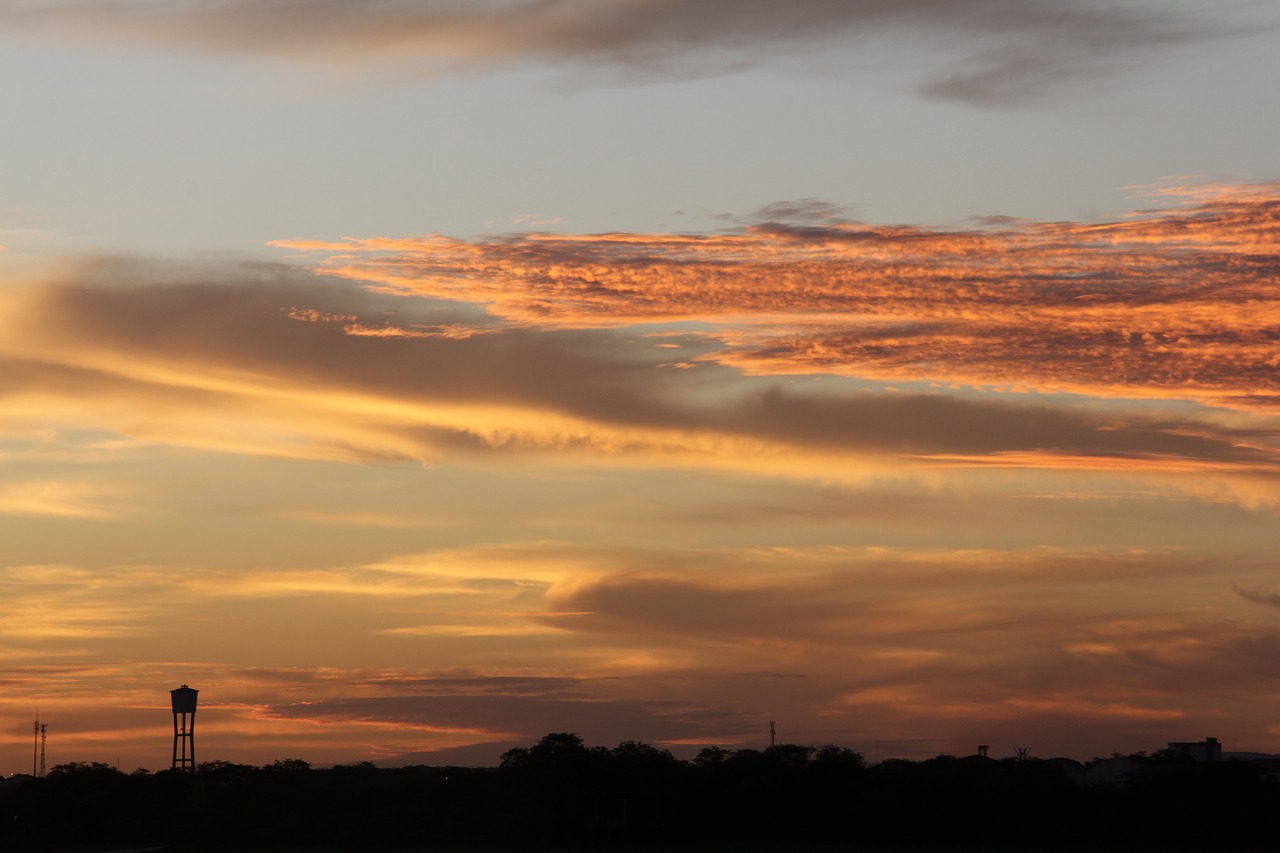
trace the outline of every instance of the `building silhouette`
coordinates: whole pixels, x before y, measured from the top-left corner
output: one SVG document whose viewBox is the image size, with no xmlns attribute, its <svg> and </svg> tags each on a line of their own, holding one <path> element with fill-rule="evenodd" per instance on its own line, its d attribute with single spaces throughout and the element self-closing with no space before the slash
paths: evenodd
<svg viewBox="0 0 1280 853">
<path fill-rule="evenodd" d="M 1222 750 L 1220 742 L 1214 736 L 1200 742 L 1168 742 L 1168 750 L 1172 753 L 1180 754 L 1198 761 L 1218 761 L 1222 759 Z"/>
</svg>

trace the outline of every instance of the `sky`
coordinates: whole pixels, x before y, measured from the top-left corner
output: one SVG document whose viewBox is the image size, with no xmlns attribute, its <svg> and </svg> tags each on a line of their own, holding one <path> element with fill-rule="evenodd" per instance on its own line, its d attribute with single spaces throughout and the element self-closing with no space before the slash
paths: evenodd
<svg viewBox="0 0 1280 853">
<path fill-rule="evenodd" d="M 1280 94 L 1280 8 L 1268 0 L 478 0 L 0 0 L 0 664 L 0 775 L 32 770 L 34 718 L 48 725 L 47 765 L 87 760 L 160 771 L 172 760 L 171 688 L 197 687 L 196 760 L 485 764 L 552 731 L 574 731 L 594 746 L 640 739 L 689 758 L 702 747 L 764 748 L 771 718 L 783 743 L 847 745 L 874 760 L 976 752 L 1085 758 L 1216 736 L 1230 750 L 1280 753 Z"/>
</svg>

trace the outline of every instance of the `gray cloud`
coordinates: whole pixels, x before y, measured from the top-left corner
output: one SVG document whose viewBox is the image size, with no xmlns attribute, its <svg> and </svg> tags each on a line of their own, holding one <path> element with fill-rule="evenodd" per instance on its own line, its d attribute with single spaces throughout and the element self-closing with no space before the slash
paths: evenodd
<svg viewBox="0 0 1280 853">
<path fill-rule="evenodd" d="M 487 730 L 496 733 L 513 733 L 526 744 L 551 731 L 575 731 L 592 743 L 615 744 L 643 732 L 646 740 L 658 742 L 702 737 L 713 738 L 743 731 L 744 723 L 739 715 L 693 702 L 645 700 L 596 696 L 564 697 L 553 692 L 538 697 L 524 692 L 509 694 L 486 689 L 476 693 L 442 693 L 431 695 L 398 695 L 359 699 L 335 699 L 271 706 L 264 710 L 265 715 L 282 719 L 374 722 L 390 726 L 410 724 Z"/>
<path fill-rule="evenodd" d="M 1097 0 L 1078 0 L 1070 4 L 1027 3 L 1022 0 L 790 0 L 631 0 L 616 4 L 575 0 L 492 0 L 470 3 L 399 0 L 278 0 L 268 3 L 228 0 L 200 3 L 67 0 L 63 2 L 15 2 L 0 7 L 0 22 L 9 27 L 51 28 L 97 39 L 156 42 L 219 53 L 291 58 L 331 65 L 399 65 L 427 74 L 453 73 L 509 64 L 587 64 L 614 74 L 617 80 L 698 77 L 780 61 L 808 61 L 817 52 L 833 61 L 872 64 L 891 57 L 900 65 L 919 64 L 925 56 L 934 64 L 914 69 L 925 77 L 919 88 L 929 96 L 983 103 L 1016 102 L 1115 75 L 1172 47 L 1223 35 L 1223 29 L 1156 3 L 1118 5 Z"/>
<path fill-rule="evenodd" d="M 1224 694 L 1249 694 L 1261 679 L 1280 679 L 1274 650 L 1280 637 L 1274 629 L 1204 611 L 1181 586 L 1212 570 L 1201 561 L 1173 555 L 1060 554 L 1028 552 L 957 561 L 945 556 L 896 564 L 892 559 L 852 560 L 839 570 L 793 577 L 707 579 L 690 572 L 680 576 L 616 575 L 579 587 L 557 599 L 556 605 L 589 613 L 570 624 L 615 637 L 642 637 L 651 645 L 661 636 L 683 648 L 735 645 L 745 662 L 761 646 L 775 647 L 776 657 L 805 660 L 801 670 L 810 675 L 824 673 L 825 690 L 864 695 L 864 703 L 890 688 L 974 705 L 1044 701 L 1044 713 L 1052 713 L 1055 702 L 1141 703 L 1140 696 L 1179 696 L 1188 679 L 1213 679 Z M 1142 582 L 1158 590 L 1142 606 L 1110 592 Z M 1264 594 L 1261 603 L 1276 605 L 1275 596 Z M 924 703 L 910 712 L 930 713 Z M 852 658 L 860 662 L 854 669 L 844 669 Z M 1196 703 L 1183 696 L 1184 709 Z"/>
<path fill-rule="evenodd" d="M 1280 593 L 1266 591 L 1258 589 L 1243 588 L 1236 586 L 1233 589 L 1235 593 L 1246 600 L 1256 603 L 1274 607 L 1280 607 Z"/>
<path fill-rule="evenodd" d="M 815 595 L 811 589 L 792 583 L 763 588 L 715 588 L 698 582 L 656 577 L 622 577 L 580 587 L 556 605 L 585 614 L 580 617 L 554 620 L 558 626 L 614 631 L 630 626 L 689 639 L 693 637 L 778 638 L 812 637 L 826 633 L 826 623 L 857 618 L 861 609 L 846 596 Z"/>
<path fill-rule="evenodd" d="M 802 572 L 798 556 L 792 575 L 761 577 L 741 554 L 739 566 L 685 571 L 678 575 L 623 571 L 551 596 L 555 609 L 580 615 L 550 619 L 557 627 L 621 635 L 666 636 L 682 643 L 709 639 L 753 643 L 765 639 L 833 647 L 872 647 L 888 643 L 942 644 L 953 654 L 964 654 L 966 648 L 985 649 L 991 638 L 1015 634 L 1027 641 L 1071 632 L 1084 624 L 1104 621 L 1120 604 L 1100 608 L 1082 589 L 1104 589 L 1124 579 L 1166 578 L 1204 570 L 1202 564 L 1184 557 L 1163 560 L 1143 555 L 1032 553 L 994 554 L 957 559 L 944 555 L 903 560 L 900 555 L 832 557 L 822 568 L 806 563 Z M 1047 590 L 1060 590 L 1058 603 L 1048 608 L 1032 603 Z M 935 676 L 945 679 L 953 664 L 941 663 Z M 932 618 L 903 618 L 911 610 L 932 614 Z"/>
<path fill-rule="evenodd" d="M 1044 405 L 969 400 L 940 394 L 891 394 L 860 397 L 799 396 L 775 386 L 767 388 L 739 410 L 740 428 L 801 444 L 835 447 L 892 450 L 904 453 L 992 453 L 1021 450 L 1126 458 L 1166 455 L 1265 462 L 1271 453 L 1235 446 L 1231 438 L 1196 435 L 1191 422 L 1165 421 L 1144 417 L 1133 418 L 1123 425 L 1067 408 Z"/>
</svg>

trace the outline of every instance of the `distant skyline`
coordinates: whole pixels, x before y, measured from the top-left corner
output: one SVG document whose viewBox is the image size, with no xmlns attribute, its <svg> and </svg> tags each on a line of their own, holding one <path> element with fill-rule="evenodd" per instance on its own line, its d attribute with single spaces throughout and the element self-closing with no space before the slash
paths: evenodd
<svg viewBox="0 0 1280 853">
<path fill-rule="evenodd" d="M 168 767 L 171 688 L 199 688 L 199 760 L 421 763 L 500 752 L 566 730 L 596 745 L 638 739 L 690 756 L 702 746 L 764 747 L 771 715 L 784 742 L 844 745 L 881 758 L 973 753 L 1092 756 L 1218 737 L 1228 749 L 1279 753 L 1280 481 L 1280 104 L 1280 9 L 1263 2 L 1026 3 L 1021 0 L 482 2 L 54 2 L 0 2 L 0 283 L 0 775 L 30 771 L 33 716 L 49 724 L 49 760 Z"/>
</svg>

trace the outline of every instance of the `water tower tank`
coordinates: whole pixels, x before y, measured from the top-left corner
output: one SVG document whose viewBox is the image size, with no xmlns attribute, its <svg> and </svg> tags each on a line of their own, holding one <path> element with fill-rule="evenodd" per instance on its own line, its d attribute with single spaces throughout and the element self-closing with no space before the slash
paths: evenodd
<svg viewBox="0 0 1280 853">
<path fill-rule="evenodd" d="M 171 696 L 172 710 L 174 714 L 194 714 L 196 711 L 198 691 L 184 684 L 179 688 L 171 690 Z"/>
</svg>

